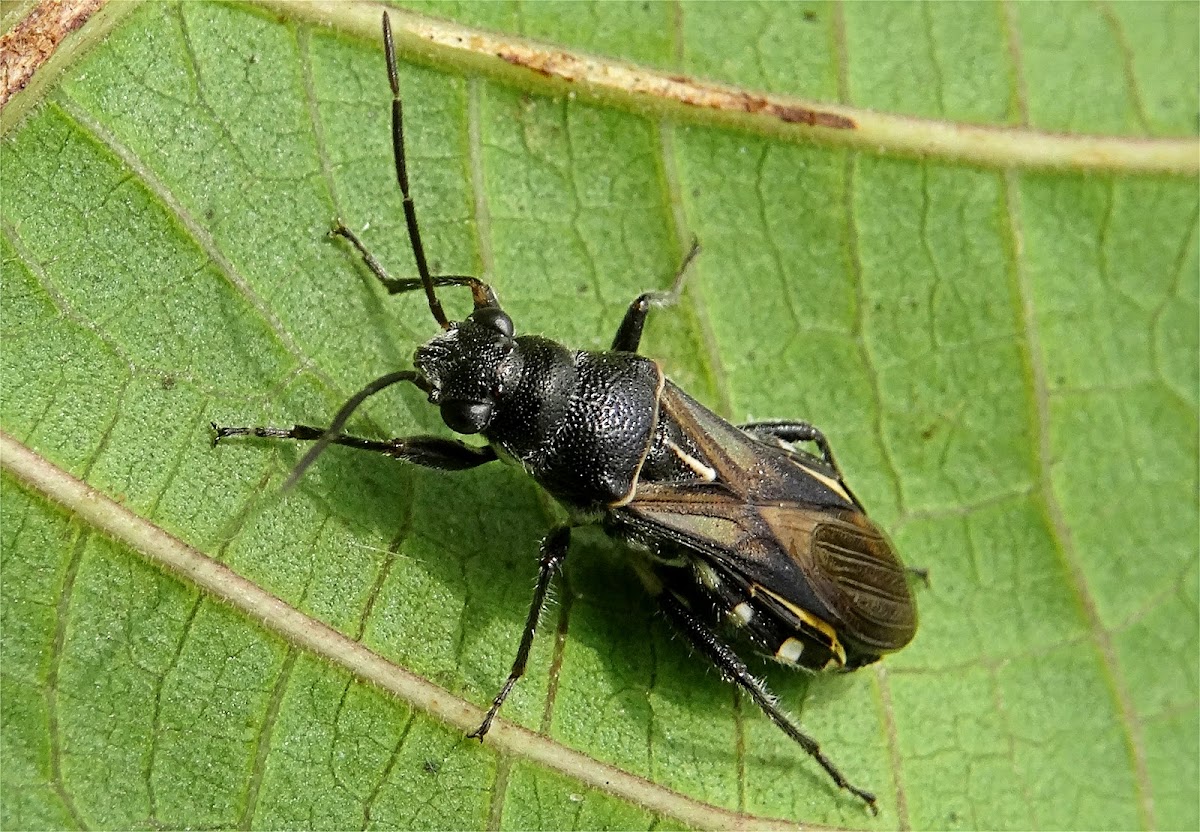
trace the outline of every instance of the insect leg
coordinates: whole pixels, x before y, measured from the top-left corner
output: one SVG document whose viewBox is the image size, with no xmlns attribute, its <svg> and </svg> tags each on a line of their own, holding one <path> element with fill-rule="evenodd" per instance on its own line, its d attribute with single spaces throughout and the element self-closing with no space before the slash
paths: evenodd
<svg viewBox="0 0 1200 832">
<path fill-rule="evenodd" d="M 496 460 L 497 456 L 491 446 L 473 447 L 459 441 L 431 436 L 416 436 L 379 441 L 339 433 L 330 443 L 376 452 L 425 467 L 443 470 L 465 470 Z M 219 427 L 214 422 L 214 444 L 227 437 L 236 436 L 252 436 L 258 438 L 318 441 L 324 436 L 328 429 L 296 424 L 292 428 L 262 427 Z"/>
<path fill-rule="evenodd" d="M 561 526 L 552 531 L 542 543 L 537 583 L 517 655 L 507 679 L 491 705 L 480 726 L 467 735 L 481 741 L 488 731 L 495 716 L 517 681 L 525 673 L 526 665 L 538 622 L 545 604 L 551 580 L 560 569 L 566 556 L 570 540 L 570 526 Z"/>
<path fill-rule="evenodd" d="M 739 425 L 738 429 L 761 436 L 775 438 L 788 443 L 812 441 L 822 453 L 823 461 L 841 477 L 842 474 L 836 463 L 829 443 L 823 432 L 810 423 L 802 421 L 762 421 Z"/>
<path fill-rule="evenodd" d="M 821 453 L 820 460 L 832 470 L 842 488 L 859 509 L 864 510 L 862 505 L 847 484 L 843 474 L 834 456 L 830 445 L 823 432 L 810 423 L 802 421 L 777 421 L 754 422 L 738 425 L 739 429 L 764 440 L 775 439 L 789 444 L 806 441 L 812 441 Z M 795 453 L 801 453 L 807 456 L 812 456 L 801 449 L 795 449 Z"/>
<path fill-rule="evenodd" d="M 849 783 L 836 766 L 822 752 L 816 740 L 799 729 L 779 708 L 774 697 L 760 680 L 754 677 L 736 653 L 669 591 L 665 591 L 657 597 L 665 613 L 699 652 L 715 664 L 725 677 L 745 690 L 771 720 L 818 762 L 838 786 L 852 793 L 864 801 L 873 814 L 878 814 L 875 795 Z"/>
<path fill-rule="evenodd" d="M 420 278 L 397 279 L 390 276 L 379 261 L 366 247 L 364 243 L 339 219 L 335 220 L 329 235 L 343 237 L 358 251 L 364 263 L 390 294 L 394 294 L 424 289 L 424 281 Z M 475 307 L 498 305 L 495 294 L 489 285 L 473 276 L 451 275 L 431 276 L 433 286 L 467 286 L 471 289 Z"/>
<path fill-rule="evenodd" d="M 700 250 L 699 242 L 693 238 L 692 246 L 684 258 L 676 274 L 671 289 L 664 291 L 650 292 L 640 295 L 629 307 L 613 341 L 611 349 L 615 351 L 637 352 L 648 311 L 653 306 L 667 307 L 673 305 L 677 302 L 682 291 L 689 266 Z"/>
</svg>

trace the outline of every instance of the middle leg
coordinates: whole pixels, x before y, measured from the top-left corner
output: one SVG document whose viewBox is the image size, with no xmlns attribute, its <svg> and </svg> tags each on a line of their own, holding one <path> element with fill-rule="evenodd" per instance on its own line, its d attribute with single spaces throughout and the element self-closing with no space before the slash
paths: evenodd
<svg viewBox="0 0 1200 832">
<path fill-rule="evenodd" d="M 489 730 L 496 715 L 518 680 L 524 673 L 537 626 L 546 603 L 549 587 L 554 575 L 560 571 L 569 546 L 571 527 L 564 525 L 553 530 L 543 541 L 536 587 L 516 658 L 507 679 L 491 705 L 479 727 L 467 735 L 482 741 Z"/>
<path fill-rule="evenodd" d="M 823 432 L 810 423 L 803 421 L 772 420 L 755 422 L 738 425 L 739 429 L 763 440 L 774 439 L 790 445 L 799 442 L 812 442 L 820 452 L 820 457 L 816 457 L 801 449 L 793 449 L 794 452 L 824 463 L 833 473 L 841 487 L 859 509 L 864 510 L 862 505 L 847 484 L 829 443 Z"/>
<path fill-rule="evenodd" d="M 787 443 L 810 441 L 820 450 L 824 462 L 837 473 L 840 479 L 842 474 L 835 461 L 831 447 L 823 432 L 810 423 L 804 421 L 772 420 L 755 422 L 738 425 L 739 429 L 760 436 L 774 438 Z"/>
</svg>

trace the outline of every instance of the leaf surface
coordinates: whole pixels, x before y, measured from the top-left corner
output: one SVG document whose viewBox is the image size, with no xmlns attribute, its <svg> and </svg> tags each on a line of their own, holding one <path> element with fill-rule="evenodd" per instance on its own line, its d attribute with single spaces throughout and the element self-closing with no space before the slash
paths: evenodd
<svg viewBox="0 0 1200 832">
<path fill-rule="evenodd" d="M 879 793 L 883 817 L 873 822 L 747 702 L 734 695 L 658 618 L 618 547 L 595 531 L 580 531 L 529 666 L 502 715 L 566 748 L 645 779 L 635 794 L 578 779 L 515 746 L 481 746 L 427 713 L 430 701 L 396 699 L 254 617 L 232 609 L 31 486 L 4 458 L 1 826 L 7 827 L 641 828 L 787 821 L 855 828 L 1196 828 L 1200 774 L 1197 594 L 1200 263 L 1195 176 L 992 166 L 803 142 L 592 104 L 428 62 L 401 66 L 410 167 L 425 243 L 436 272 L 485 275 L 522 331 L 603 350 L 634 296 L 667 285 L 694 234 L 704 247 L 679 308 L 653 312 L 643 347 L 683 387 L 733 420 L 802 417 L 826 429 L 850 480 L 908 562 L 931 570 L 917 641 L 881 664 L 845 677 L 811 679 L 752 658 L 751 662 L 853 781 Z M 525 618 L 540 538 L 562 513 L 515 469 L 494 466 L 450 476 L 335 447 L 286 495 L 278 489 L 303 449 L 261 441 L 212 444 L 209 424 L 323 424 L 353 391 L 398 367 L 436 330 L 419 295 L 387 297 L 348 249 L 325 235 L 339 215 L 396 276 L 413 271 L 392 164 L 381 47 L 334 8 L 328 29 L 287 8 L 151 3 L 130 12 L 2 137 L 3 430 L 48 463 L 231 569 L 233 574 L 467 703 L 486 705 L 507 673 Z M 1099 134 L 1135 141 L 1195 136 L 1197 6 L 1049 4 L 568 4 L 423 4 L 417 12 L 748 90 L 863 107 L 937 123 L 1012 126 L 1018 135 Z M 446 431 L 419 392 L 392 388 L 351 421 L 355 432 L 380 437 Z M 645 807 L 659 791 L 693 800 L 695 815 Z M 452 316 L 464 315 L 468 299 L 445 291 Z"/>
</svg>

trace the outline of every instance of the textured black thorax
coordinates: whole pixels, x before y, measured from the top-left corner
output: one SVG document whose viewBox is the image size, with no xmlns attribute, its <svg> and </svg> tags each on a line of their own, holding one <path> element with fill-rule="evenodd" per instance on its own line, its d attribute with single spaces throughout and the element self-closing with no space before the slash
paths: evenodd
<svg viewBox="0 0 1200 832">
<path fill-rule="evenodd" d="M 589 512 L 599 510 L 629 495 L 653 438 L 662 375 L 656 362 L 632 353 L 572 350 L 540 336 L 517 336 L 512 356 L 508 359 L 502 394 L 498 399 L 496 413 L 484 436 L 508 456 L 519 462 L 545 489 L 569 507 Z"/>
</svg>

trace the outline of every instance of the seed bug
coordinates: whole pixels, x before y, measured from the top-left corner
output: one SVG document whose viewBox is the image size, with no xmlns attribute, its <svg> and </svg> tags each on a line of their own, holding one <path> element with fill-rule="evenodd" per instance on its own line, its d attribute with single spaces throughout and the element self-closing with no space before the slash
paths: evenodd
<svg viewBox="0 0 1200 832">
<path fill-rule="evenodd" d="M 345 445 L 440 470 L 465 470 L 501 459 L 518 465 L 567 509 L 571 521 L 551 531 L 542 542 L 536 587 L 512 669 L 473 736 L 482 740 L 524 669 L 551 583 L 566 559 L 572 527 L 594 522 L 635 552 L 637 569 L 665 615 L 693 646 L 760 706 L 766 715 L 821 766 L 837 786 L 850 791 L 876 812 L 875 795 L 850 783 L 816 743 L 781 710 L 774 697 L 717 631 L 728 628 L 780 663 L 810 671 L 857 669 L 907 645 L 918 624 L 903 565 L 846 483 L 823 432 L 804 421 L 764 421 L 732 426 L 666 379 L 658 363 L 637 353 L 649 309 L 677 298 L 696 244 L 685 260 L 670 293 L 645 293 L 631 303 L 607 352 L 573 350 L 541 336 L 518 335 L 489 285 L 472 276 L 432 276 L 425 255 L 407 175 L 398 71 L 389 18 L 383 14 L 383 34 L 390 87 L 394 163 L 418 279 L 392 279 L 353 232 L 338 220 L 330 234 L 346 239 L 389 294 L 423 290 L 430 312 L 442 331 L 416 350 L 413 369 L 384 374 L 351 397 L 325 427 L 214 427 L 216 438 L 252 436 L 313 442 L 284 485 L 291 486 L 329 445 Z M 375 440 L 342 433 L 351 414 L 370 396 L 401 381 L 423 390 L 452 432 L 486 438 L 484 446 L 432 435 Z M 473 310 L 463 321 L 448 320 L 435 289 L 466 286 L 472 294 Z"/>
</svg>

